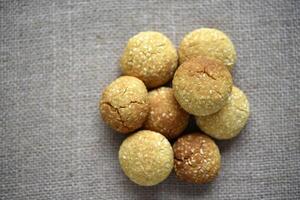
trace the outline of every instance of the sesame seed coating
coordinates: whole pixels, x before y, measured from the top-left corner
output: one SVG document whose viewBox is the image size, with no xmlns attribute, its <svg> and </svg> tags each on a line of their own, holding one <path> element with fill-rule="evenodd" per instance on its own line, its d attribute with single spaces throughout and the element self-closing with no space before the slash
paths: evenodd
<svg viewBox="0 0 300 200">
<path fill-rule="evenodd" d="M 117 131 L 123 133 L 129 133 L 141 127 L 146 119 L 149 111 L 149 106 L 147 98 L 147 90 L 143 82 L 135 77 L 127 76 L 121 76 L 106 87 L 103 93 L 99 103 L 100 112 L 102 117 L 104 121 Z"/>
<path fill-rule="evenodd" d="M 177 52 L 172 43 L 166 36 L 158 32 L 141 32 L 136 35 L 129 39 L 129 40 L 120 61 L 122 70 L 124 74 L 137 77 L 143 81 L 148 88 L 152 88 L 160 86 L 164 84 L 171 79 L 175 71 L 177 66 L 178 60 Z"/>
<path fill-rule="evenodd" d="M 121 145 L 119 151 L 119 160 L 121 167 L 123 171 L 129 179 L 139 185 L 144 186 L 150 186 L 155 185 L 161 182 L 167 178 L 172 170 L 174 161 L 172 148 L 168 140 L 164 136 L 159 133 L 147 130 L 142 130 L 126 138 Z"/>
<path fill-rule="evenodd" d="M 214 141 L 207 136 L 203 134 L 199 133 L 191 133 L 181 137 L 175 142 L 173 146 L 174 156 L 174 167 L 176 175 L 179 179 L 189 182 L 194 183 L 201 184 L 210 182 L 217 176 L 221 166 L 221 156 L 218 148 Z"/>
<path fill-rule="evenodd" d="M 230 139 L 238 135 L 242 129 L 246 124 L 250 113 L 249 108 L 249 103 L 245 94 L 238 88 L 234 86 L 231 94 L 226 105 L 218 112 L 208 116 L 196 117 L 196 122 L 200 129 L 212 137 L 218 139 Z"/>
<path fill-rule="evenodd" d="M 148 117 L 144 124 L 145 129 L 156 131 L 162 134 L 169 139 L 175 138 L 185 129 L 188 124 L 189 118 L 189 114 L 184 110 L 180 106 L 174 97 L 172 88 L 164 87 L 159 88 L 148 93 L 148 98 L 150 109 Z"/>
<path fill-rule="evenodd" d="M 180 63 L 181 63 L 194 57 L 202 56 L 209 57 L 213 59 L 217 59 L 221 61 L 229 70 L 231 70 L 236 61 L 236 52 L 233 44 L 227 35 L 219 30 L 207 28 L 202 28 L 193 31 L 189 33 L 184 37 L 179 46 L 179 51 L 178 49 Z"/>
<path fill-rule="evenodd" d="M 191 59 L 185 62 L 179 67 L 175 73 L 173 80 L 173 85 L 174 95 L 180 105 L 188 112 L 194 115 L 199 116 L 203 116 L 212 114 L 216 112 L 222 108 L 225 104 L 231 92 L 233 83 L 232 78 L 230 73 L 227 69 L 221 62 L 207 58 L 203 57 L 199 57 Z"/>
</svg>

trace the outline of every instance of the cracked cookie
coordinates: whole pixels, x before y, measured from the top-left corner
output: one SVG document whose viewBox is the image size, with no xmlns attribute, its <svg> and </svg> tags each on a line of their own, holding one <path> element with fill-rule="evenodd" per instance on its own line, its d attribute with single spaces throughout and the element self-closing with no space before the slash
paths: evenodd
<svg viewBox="0 0 300 200">
<path fill-rule="evenodd" d="M 219 61 L 210 59 L 205 57 L 198 57 L 192 59 L 185 62 L 179 67 L 175 73 L 173 80 L 173 85 L 174 95 L 180 105 L 188 112 L 194 115 L 199 116 L 203 116 L 212 114 L 216 112 L 222 108 L 225 104 L 231 92 L 233 83 L 231 75 L 227 68 Z"/>
<path fill-rule="evenodd" d="M 181 63 L 194 57 L 202 56 L 209 57 L 213 59 L 217 59 L 221 61 L 229 70 L 231 70 L 236 61 L 236 52 L 233 44 L 229 38 L 226 34 L 218 30 L 209 28 L 202 28 L 193 31 L 189 33 L 184 37 L 179 46 L 179 51 L 178 49 L 180 63 Z"/>
<path fill-rule="evenodd" d="M 189 118 L 189 114 L 184 110 L 180 106 L 174 97 L 172 88 L 164 87 L 159 88 L 148 93 L 148 98 L 150 109 L 147 119 L 144 124 L 144 128 L 149 130 L 156 131 L 162 134 L 169 139 L 175 138 L 185 129 L 188 124 Z"/>
<path fill-rule="evenodd" d="M 149 106 L 147 98 L 147 90 L 143 82 L 137 78 L 129 76 L 121 76 L 106 87 L 102 95 L 101 99 L 99 103 L 99 107 L 101 115 L 104 121 L 117 131 L 121 133 L 129 133 L 141 127 L 146 119 L 149 111 Z"/>
<path fill-rule="evenodd" d="M 161 182 L 167 178 L 172 170 L 174 161 L 172 148 L 168 140 L 164 136 L 159 133 L 147 130 L 143 130 L 137 132 L 130 136 L 125 139 L 121 145 L 119 151 L 119 160 L 121 167 L 123 171 L 130 180 L 139 185 L 144 186 L 150 186 L 155 185 Z"/>
<path fill-rule="evenodd" d="M 131 38 L 130 38 L 124 51 L 120 61 L 121 67 L 123 74 L 136 77 L 142 80 L 148 88 L 152 88 L 160 86 L 164 84 L 171 79 L 175 71 L 177 66 L 178 60 L 177 52 L 171 41 L 164 35 L 158 32 L 141 32 Z"/>
<path fill-rule="evenodd" d="M 204 132 L 214 138 L 219 139 L 230 139 L 238 135 L 242 129 L 246 125 L 249 115 L 249 103 L 245 94 L 237 87 L 233 86 L 232 92 L 225 106 L 218 112 L 208 116 L 196 117 L 196 121 L 199 128 Z"/>
<path fill-rule="evenodd" d="M 181 137 L 175 142 L 173 146 L 174 156 L 174 167 L 176 175 L 181 180 L 193 183 L 202 184 L 210 182 L 217 176 L 221 166 L 221 156 L 218 148 L 214 141 L 207 136 L 203 134 L 197 133 L 191 133 Z"/>
</svg>

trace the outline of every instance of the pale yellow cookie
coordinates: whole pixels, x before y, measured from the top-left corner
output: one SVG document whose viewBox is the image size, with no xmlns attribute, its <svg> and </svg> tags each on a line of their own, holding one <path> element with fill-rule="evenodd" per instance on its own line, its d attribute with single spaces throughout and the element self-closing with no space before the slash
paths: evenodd
<svg viewBox="0 0 300 200">
<path fill-rule="evenodd" d="M 150 186 L 155 185 L 161 182 L 167 178 L 172 170 L 174 161 L 173 158 L 173 151 L 171 146 L 168 140 L 164 136 L 159 133 L 147 130 L 143 130 L 136 133 L 126 138 L 123 142 L 119 150 L 119 160 L 121 167 L 123 171 L 130 180 L 139 185 L 144 186 Z"/>
<path fill-rule="evenodd" d="M 250 112 L 249 107 L 249 103 L 245 94 L 241 90 L 234 86 L 231 94 L 225 106 L 218 112 L 208 116 L 196 117 L 197 124 L 202 131 L 214 138 L 219 139 L 230 139 L 238 135 L 242 129 L 246 125 Z"/>
<path fill-rule="evenodd" d="M 174 95 L 180 105 L 188 112 L 194 115 L 199 116 L 203 116 L 212 114 L 216 112 L 222 108 L 226 103 L 231 92 L 233 83 L 231 75 L 227 68 L 219 61 L 203 57 L 198 57 L 187 61 L 182 64 L 177 70 L 174 76 L 173 81 L 173 85 Z"/>
<path fill-rule="evenodd" d="M 236 61 L 236 53 L 235 48 L 229 37 L 224 33 L 216 29 L 206 28 L 202 28 L 193 31 L 189 33 L 184 37 L 179 46 L 179 56 L 180 64 L 192 58 L 200 56 L 208 57 L 214 59 L 220 60 L 229 70 L 231 70 Z"/>
<path fill-rule="evenodd" d="M 160 86 L 164 84 L 172 78 L 177 66 L 178 60 L 177 52 L 171 41 L 167 37 L 161 33 L 157 32 L 141 32 L 136 35 L 129 39 L 129 40 L 121 58 L 121 67 L 123 74 L 127 75 L 134 76 L 142 80 L 148 88 L 152 88 Z"/>
</svg>

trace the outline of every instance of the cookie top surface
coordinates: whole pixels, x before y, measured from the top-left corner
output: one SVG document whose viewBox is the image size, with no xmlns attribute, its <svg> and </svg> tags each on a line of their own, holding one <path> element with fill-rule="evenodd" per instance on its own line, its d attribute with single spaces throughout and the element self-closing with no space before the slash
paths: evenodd
<svg viewBox="0 0 300 200">
<path fill-rule="evenodd" d="M 139 185 L 146 186 L 156 185 L 166 179 L 169 175 L 173 168 L 173 153 L 172 148 L 168 140 L 164 136 L 159 133 L 147 130 L 143 130 L 135 133 L 124 140 L 119 150 L 119 161 L 122 169 L 127 176 L 134 182 Z"/>
<path fill-rule="evenodd" d="M 182 40 L 179 46 L 179 51 L 178 49 L 180 60 L 180 64 L 192 58 L 200 56 L 209 57 L 213 59 L 216 59 L 220 61 L 230 70 L 231 70 L 233 66 L 236 62 L 236 53 L 235 48 L 229 37 L 221 31 L 216 29 L 206 28 L 200 28 L 202 29 L 197 29 L 187 34 Z"/>
<path fill-rule="evenodd" d="M 250 109 L 248 100 L 246 95 L 237 87 L 233 86 L 232 92 L 225 106 L 218 112 L 208 116 L 196 117 L 197 124 L 202 131 L 214 138 L 219 139 L 230 139 L 238 135 L 242 129 L 246 124 L 249 117 Z"/>
<path fill-rule="evenodd" d="M 199 116 L 203 116 L 212 114 L 216 112 L 222 108 L 225 104 L 231 92 L 233 83 L 231 75 L 228 70 L 221 62 L 204 57 L 198 57 L 187 61 L 180 66 L 175 73 L 173 80 L 174 95 L 180 105 L 188 112 L 194 115 Z"/>
<path fill-rule="evenodd" d="M 148 114 L 149 108 L 147 97 L 148 93 L 146 87 L 142 81 L 134 77 L 128 76 L 121 76 L 114 81 L 108 86 L 105 89 L 102 95 L 99 103 L 99 107 L 101 115 L 104 121 L 117 131 L 123 133 L 129 133 L 141 127 L 146 119 Z"/>
<path fill-rule="evenodd" d="M 174 156 L 174 165 L 176 176 L 180 179 L 188 182 L 201 184 L 210 182 L 217 176 L 221 166 L 221 158 L 219 150 L 217 146 L 214 141 L 207 136 L 203 134 L 199 133 L 191 133 L 181 137 L 175 142 L 173 146 Z"/>
<path fill-rule="evenodd" d="M 172 78 L 177 67 L 178 59 L 177 52 L 171 41 L 167 37 L 161 33 L 157 32 L 141 32 L 131 38 L 130 38 L 124 51 L 120 61 L 121 67 L 123 74 L 137 77 L 143 81 L 148 88 L 152 88 L 160 86 L 164 84 Z"/>
<path fill-rule="evenodd" d="M 188 124 L 189 118 L 189 114 L 183 109 L 180 106 L 174 97 L 172 88 L 165 87 L 161 87 L 148 93 L 148 98 L 150 110 L 146 121 L 144 125 L 145 129 L 156 131 L 164 135 L 169 139 L 175 138 L 185 129 Z"/>
</svg>

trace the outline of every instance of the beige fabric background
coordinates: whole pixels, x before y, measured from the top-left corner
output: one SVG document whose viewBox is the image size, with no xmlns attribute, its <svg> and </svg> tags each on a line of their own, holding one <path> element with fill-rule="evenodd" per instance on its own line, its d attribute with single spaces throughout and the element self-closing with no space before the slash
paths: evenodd
<svg viewBox="0 0 300 200">
<path fill-rule="evenodd" d="M 299 1 L 262 1 L 258 0 L 244 1 L 205 0 L 199 1 L 119 1 L 114 0 L 40 1 L 8 1 L 0 1 L 0 199 L 17 199 L 21 200 L 48 199 L 186 199 L 300 199 L 300 129 L 299 83 L 300 7 Z M 222 170 L 220 176 L 214 183 L 202 186 L 188 184 L 178 181 L 173 174 L 163 183 L 154 187 L 139 187 L 130 182 L 122 173 L 117 160 L 117 150 L 123 138 L 105 125 L 98 117 L 97 104 L 99 96 L 104 87 L 119 75 L 118 60 L 128 38 L 140 31 L 147 30 L 156 30 L 164 33 L 177 45 L 185 33 L 200 27 L 214 27 L 222 30 L 231 36 L 238 53 L 238 62 L 234 70 L 235 84 L 244 90 L 249 97 L 252 112 L 248 125 L 239 137 L 231 141 L 218 143 L 222 152 Z"/>
</svg>

